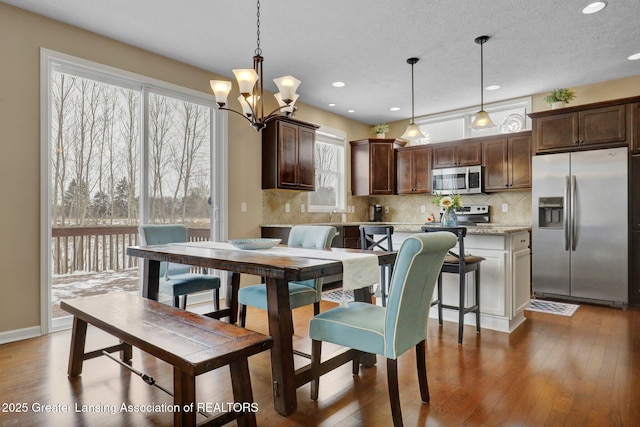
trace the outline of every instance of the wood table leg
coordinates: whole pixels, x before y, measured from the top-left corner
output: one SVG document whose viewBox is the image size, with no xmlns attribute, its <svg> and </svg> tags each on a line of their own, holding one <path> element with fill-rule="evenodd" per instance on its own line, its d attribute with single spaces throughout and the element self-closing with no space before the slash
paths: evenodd
<svg viewBox="0 0 640 427">
<path fill-rule="evenodd" d="M 354 300 L 361 302 L 372 303 L 371 293 L 368 286 L 364 288 L 354 290 Z M 373 367 L 376 363 L 376 355 L 369 353 L 362 353 L 360 356 L 359 361 L 363 366 L 368 367 Z"/>
<path fill-rule="evenodd" d="M 238 314 L 238 292 L 240 285 L 240 273 L 232 272 L 228 272 L 227 281 L 227 293 L 226 291 L 227 306 L 230 311 L 229 323 L 234 324 L 237 322 Z"/>
<path fill-rule="evenodd" d="M 179 426 L 196 426 L 195 391 L 195 376 L 187 374 L 178 368 L 174 366 L 174 404 L 181 409 L 174 412 L 174 427 Z M 194 406 L 188 406 L 192 404 Z"/>
<path fill-rule="evenodd" d="M 271 350 L 272 383 L 274 398 L 274 410 L 283 415 L 289 415 L 297 409 L 295 371 L 294 367 L 292 337 L 293 332 L 292 325 L 292 315 L 290 305 L 287 281 L 282 279 L 267 278 L 266 283 L 268 311 L 269 332 L 273 340 L 273 346 Z"/>
<path fill-rule="evenodd" d="M 256 420 L 255 413 L 250 410 L 253 408 L 248 408 L 244 406 L 253 403 L 253 397 L 248 364 L 248 360 L 246 358 L 239 361 L 230 363 L 230 369 L 234 401 L 237 402 L 242 403 L 243 409 L 248 410 L 242 416 L 237 419 L 237 423 L 239 427 L 256 427 Z"/>
<path fill-rule="evenodd" d="M 147 259 L 144 259 L 143 264 L 143 275 L 142 292 L 142 296 L 154 300 L 158 301 L 159 290 L 160 268 L 160 263 L 161 262 Z"/>
<path fill-rule="evenodd" d="M 81 374 L 83 365 L 85 344 L 86 340 L 87 322 L 82 320 L 75 316 L 74 316 L 69 358 L 68 371 L 68 376 L 73 377 Z"/>
</svg>

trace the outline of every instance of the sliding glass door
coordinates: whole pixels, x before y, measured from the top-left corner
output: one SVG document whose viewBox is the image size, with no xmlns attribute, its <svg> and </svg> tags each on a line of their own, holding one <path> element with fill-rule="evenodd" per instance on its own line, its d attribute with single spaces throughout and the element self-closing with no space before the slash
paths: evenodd
<svg viewBox="0 0 640 427">
<path fill-rule="evenodd" d="M 141 223 L 182 223 L 188 226 L 193 240 L 217 239 L 224 232 L 219 211 L 223 193 L 223 180 L 219 169 L 224 162 L 213 104 L 206 95 L 154 81 L 45 50 L 43 57 L 47 63 L 43 92 L 43 128 L 43 153 L 48 158 L 44 165 L 43 215 L 47 218 L 43 241 L 43 315 L 48 319 L 43 329 L 54 330 L 69 326 L 68 314 L 58 308 L 61 299 L 112 292 L 139 292 L 139 260 L 126 256 L 126 246 L 139 244 L 138 227 Z"/>
</svg>

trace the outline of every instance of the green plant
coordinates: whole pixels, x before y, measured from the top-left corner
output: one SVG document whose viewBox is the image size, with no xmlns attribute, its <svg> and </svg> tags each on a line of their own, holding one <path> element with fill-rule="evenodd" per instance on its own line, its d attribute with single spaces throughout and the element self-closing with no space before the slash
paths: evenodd
<svg viewBox="0 0 640 427">
<path fill-rule="evenodd" d="M 562 88 L 556 88 L 551 91 L 544 99 L 548 104 L 552 104 L 555 102 L 563 102 L 568 103 L 574 99 L 576 95 L 574 91 L 570 89 Z"/>
<path fill-rule="evenodd" d="M 378 124 L 374 125 L 371 129 L 371 133 L 373 134 L 377 134 L 386 133 L 389 131 L 389 125 L 385 123 L 380 123 L 382 124 Z"/>
</svg>

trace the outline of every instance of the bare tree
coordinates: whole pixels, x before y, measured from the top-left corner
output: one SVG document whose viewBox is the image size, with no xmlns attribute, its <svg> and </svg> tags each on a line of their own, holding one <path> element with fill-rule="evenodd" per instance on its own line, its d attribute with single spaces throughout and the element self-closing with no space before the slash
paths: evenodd
<svg viewBox="0 0 640 427">
<path fill-rule="evenodd" d="M 152 219 L 160 219 L 163 223 L 166 219 L 163 192 L 163 183 L 162 179 L 165 173 L 167 166 L 167 160 L 164 155 L 163 151 L 165 146 L 169 147 L 170 141 L 171 114 L 172 109 L 166 98 L 161 96 L 149 96 L 149 165 L 151 177 L 150 211 Z"/>
<path fill-rule="evenodd" d="M 124 154 L 126 168 L 125 175 L 128 182 L 127 209 L 127 218 L 128 222 L 137 221 L 138 217 L 138 208 L 136 202 L 136 195 L 137 179 L 140 159 L 139 156 L 140 133 L 139 120 L 140 111 L 139 107 L 140 101 L 140 97 L 136 92 L 125 89 L 120 89 L 125 101 L 125 104 L 120 113 L 125 150 L 125 156 Z"/>
<path fill-rule="evenodd" d="M 54 139 L 52 154 L 54 159 L 53 170 L 53 195 L 52 218 L 55 224 L 58 220 L 64 227 L 66 220 L 65 209 L 60 209 L 63 205 L 62 200 L 65 189 L 65 181 L 67 166 L 65 145 L 64 147 L 65 124 L 67 102 L 73 89 L 76 80 L 72 78 L 66 78 L 65 74 L 57 73 L 53 77 L 52 104 L 53 117 L 52 124 L 52 135 L 55 135 Z"/>
<path fill-rule="evenodd" d="M 173 158 L 174 170 L 177 171 L 178 177 L 172 200 L 172 218 L 174 218 L 178 209 L 180 209 L 183 222 L 187 216 L 187 200 L 189 193 L 191 183 L 195 175 L 200 173 L 203 157 L 203 147 L 208 141 L 209 126 L 205 109 L 195 104 L 188 102 L 182 102 L 180 106 L 180 111 L 181 115 L 177 117 L 182 142 L 181 146 L 174 147 L 174 154 Z M 180 196 L 182 203 L 177 203 Z"/>
</svg>

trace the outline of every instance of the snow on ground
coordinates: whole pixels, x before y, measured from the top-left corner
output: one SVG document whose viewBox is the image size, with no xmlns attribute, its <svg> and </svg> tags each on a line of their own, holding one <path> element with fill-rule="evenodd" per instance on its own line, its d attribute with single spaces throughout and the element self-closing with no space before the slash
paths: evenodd
<svg viewBox="0 0 640 427">
<path fill-rule="evenodd" d="M 140 288 L 139 271 L 138 267 L 117 271 L 89 272 L 76 272 L 72 274 L 53 276 L 52 293 L 53 317 L 65 316 L 69 314 L 59 309 L 60 300 L 65 299 L 72 299 L 82 296 L 97 295 L 112 292 L 118 292 L 122 291 L 133 292 L 138 292 Z"/>
</svg>

